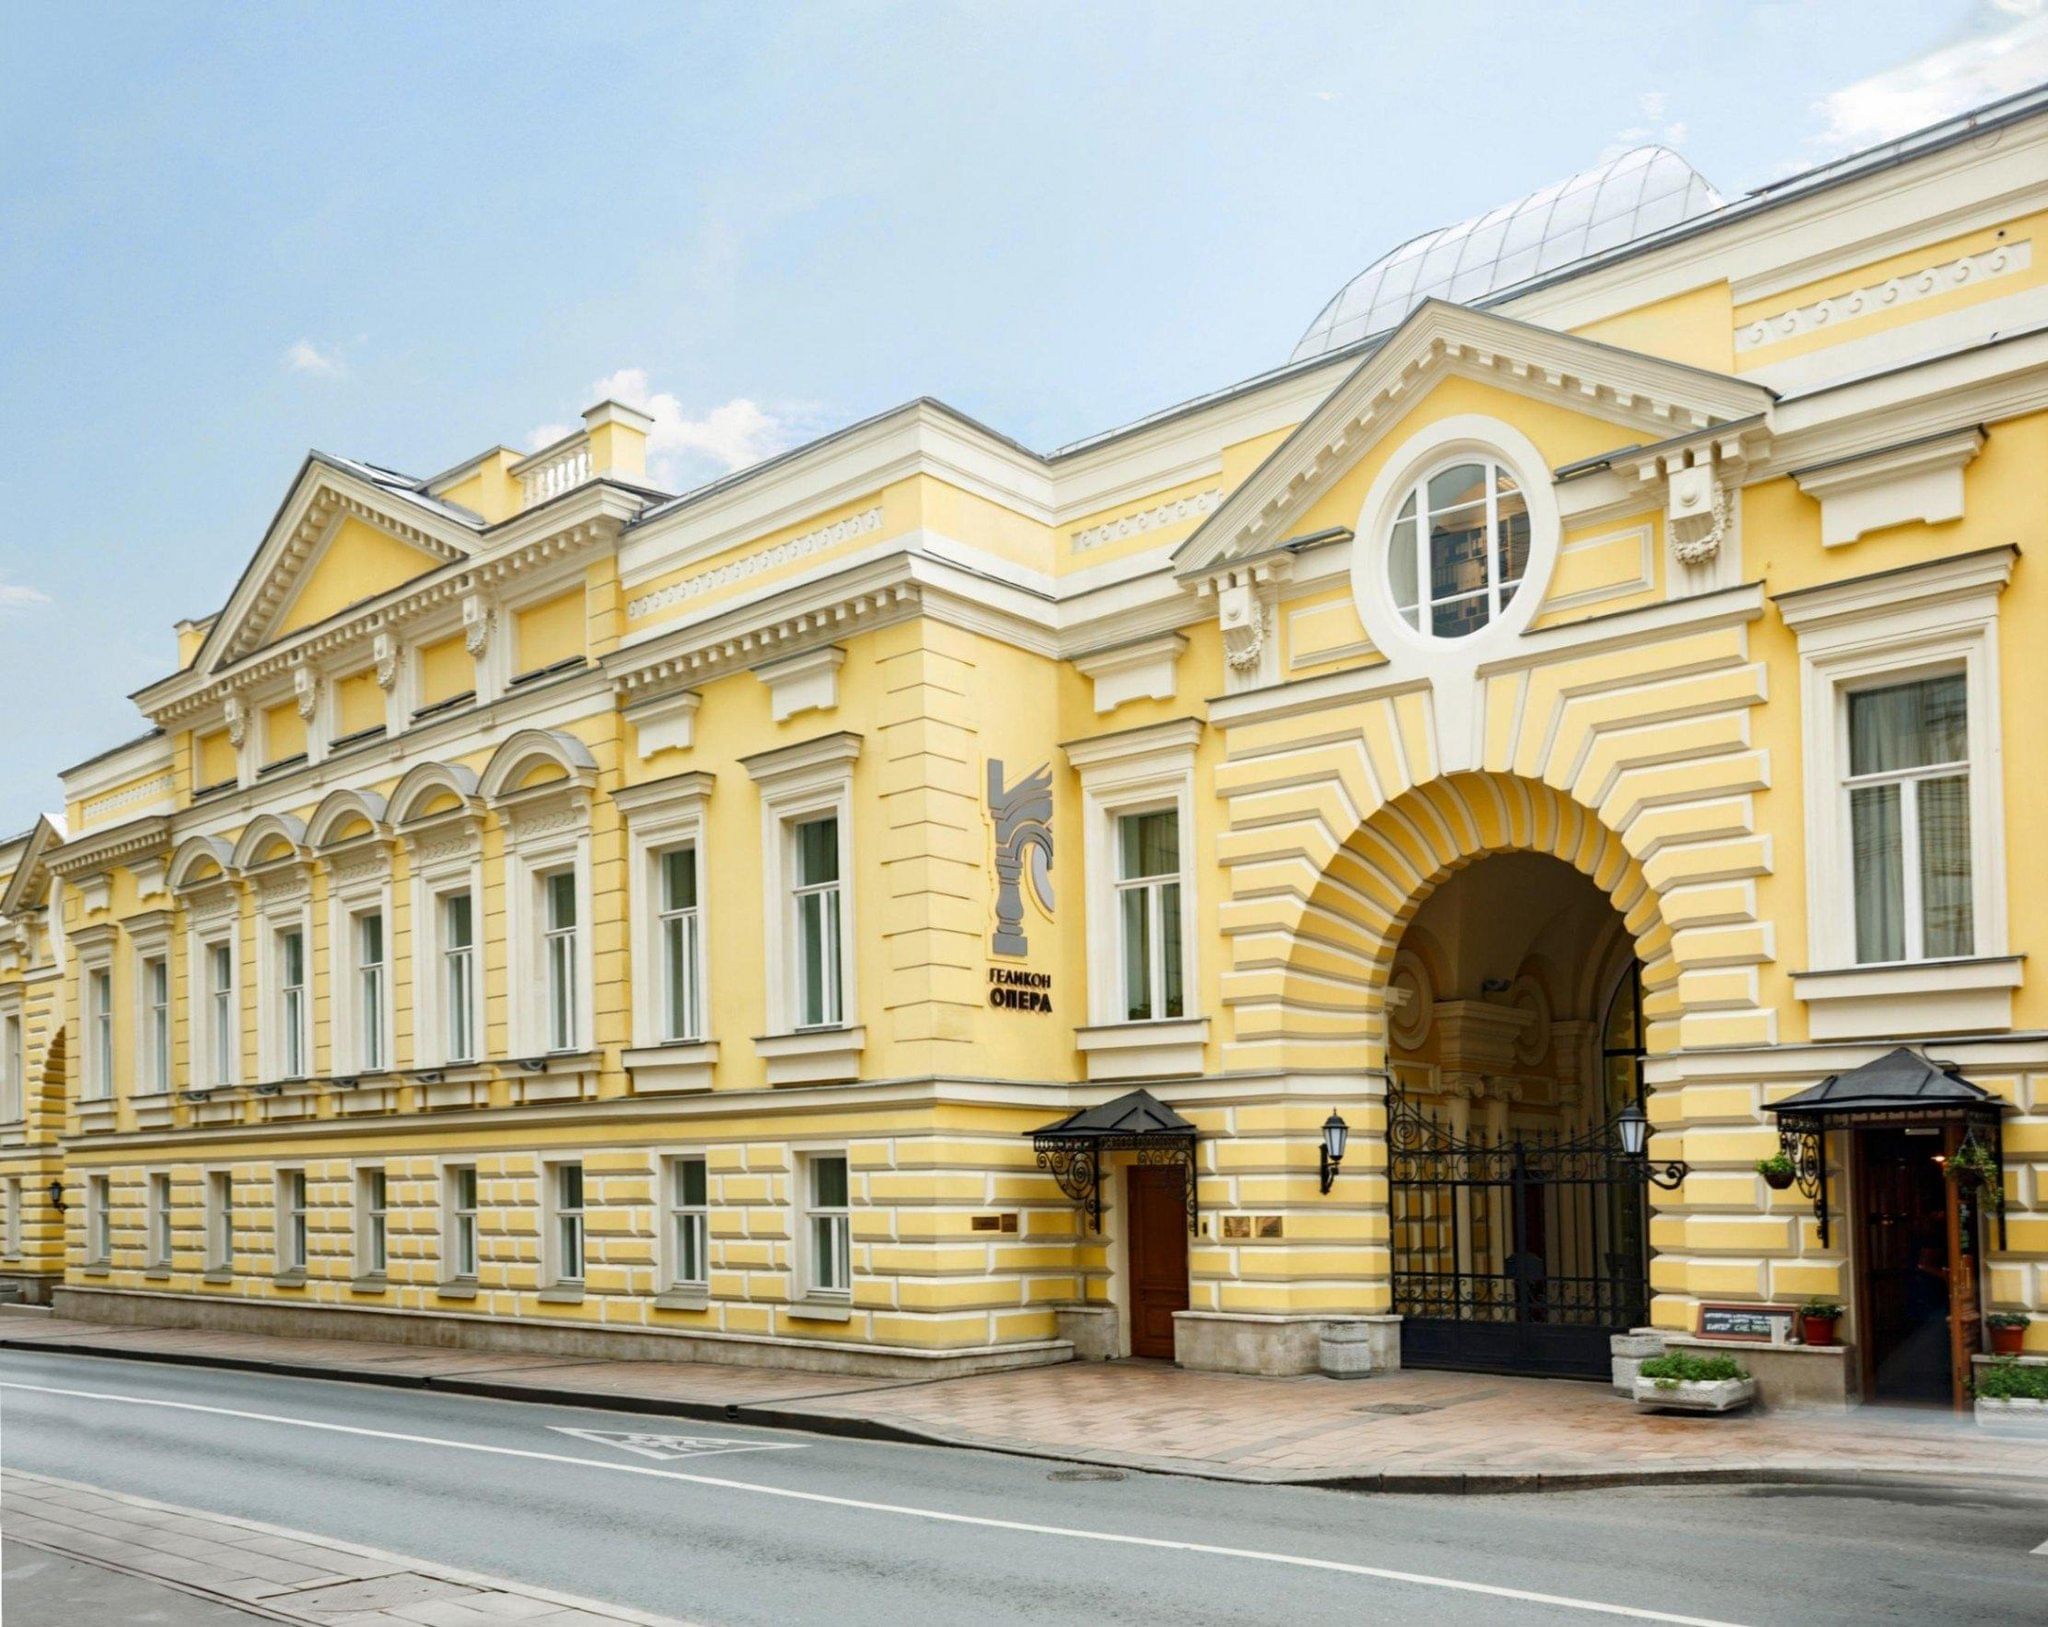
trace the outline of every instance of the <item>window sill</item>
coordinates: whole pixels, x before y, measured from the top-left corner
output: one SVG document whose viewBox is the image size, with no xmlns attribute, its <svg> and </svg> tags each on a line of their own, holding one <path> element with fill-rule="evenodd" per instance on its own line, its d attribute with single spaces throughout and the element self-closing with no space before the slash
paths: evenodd
<svg viewBox="0 0 2048 1627">
<path fill-rule="evenodd" d="M 173 1274 L 171 1267 L 158 1265 L 146 1268 L 143 1274 L 145 1281 L 169 1281 Z"/>
<path fill-rule="evenodd" d="M 581 1304 L 585 1298 L 585 1287 L 580 1284 L 560 1284 L 541 1289 L 538 1296 L 539 1302 L 546 1304 Z"/>
<path fill-rule="evenodd" d="M 474 1278 L 447 1280 L 436 1285 L 435 1292 L 438 1298 L 456 1300 L 472 1300 L 479 1296 L 478 1282 Z"/>
<path fill-rule="evenodd" d="M 130 1104 L 135 1126 L 138 1130 L 169 1128 L 173 1122 L 174 1095 L 169 1090 L 130 1097 Z"/>
<path fill-rule="evenodd" d="M 97 1098 L 90 1101 L 81 1101 L 77 1109 L 79 1129 L 82 1134 L 108 1133 L 115 1129 L 116 1119 L 115 1105 L 113 1098 Z"/>
<path fill-rule="evenodd" d="M 1203 1073 L 1210 1028 L 1209 1018 L 1188 1018 L 1106 1024 L 1076 1029 L 1075 1048 L 1085 1056 L 1089 1080 L 1112 1081 L 1179 1076 L 1198 1076 Z"/>
<path fill-rule="evenodd" d="M 2023 956 L 2015 955 L 1835 968 L 1791 974 L 1795 995 L 1806 1005 L 1811 1040 L 1906 1039 L 1916 1035 L 1999 1032 L 2012 1027 L 2012 991 L 2020 985 Z"/>
<path fill-rule="evenodd" d="M 106 1262 L 90 1262 L 81 1267 L 81 1275 L 91 1278 L 105 1278 L 111 1276 L 111 1265 Z"/>
<path fill-rule="evenodd" d="M 209 1284 L 231 1284 L 234 1280 L 234 1273 L 231 1268 L 217 1267 L 204 1270 L 200 1281 Z"/>
<path fill-rule="evenodd" d="M 635 1095 L 687 1093 L 709 1091 L 720 1048 L 715 1040 L 671 1041 L 626 1051 L 622 1059 Z"/>
<path fill-rule="evenodd" d="M 692 1311 L 703 1311 L 709 1308 L 708 1287 L 677 1287 L 665 1291 L 654 1297 L 653 1304 L 657 1309 Z"/>
<path fill-rule="evenodd" d="M 387 1276 L 381 1273 L 373 1273 L 355 1277 L 349 1285 L 351 1293 L 374 1294 L 388 1292 L 391 1285 Z"/>
<path fill-rule="evenodd" d="M 859 1061 L 865 1045 L 865 1029 L 861 1026 L 845 1026 L 756 1037 L 754 1047 L 766 1066 L 766 1081 L 769 1086 L 846 1082 L 859 1078 Z"/>
<path fill-rule="evenodd" d="M 821 1322 L 846 1323 L 851 1322 L 853 1309 L 850 1300 L 812 1300 L 799 1301 L 789 1306 L 787 1314 L 791 1319 Z"/>
<path fill-rule="evenodd" d="M 304 1287 L 308 1281 L 306 1269 L 298 1268 L 275 1273 L 272 1278 L 273 1285 L 280 1287 Z"/>
</svg>

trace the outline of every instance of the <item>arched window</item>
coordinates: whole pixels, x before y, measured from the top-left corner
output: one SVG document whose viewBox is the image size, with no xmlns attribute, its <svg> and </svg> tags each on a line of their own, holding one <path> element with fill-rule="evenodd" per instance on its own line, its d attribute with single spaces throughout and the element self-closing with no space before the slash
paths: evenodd
<svg viewBox="0 0 2048 1627">
<path fill-rule="evenodd" d="M 1609 1118 L 1642 1099 L 1645 1045 L 1639 962 L 1631 960 L 1616 983 L 1602 1027 L 1602 1068 L 1605 1106 Z"/>
<path fill-rule="evenodd" d="M 1396 607 L 1410 627 L 1434 639 L 1460 639 L 1487 625 L 1512 601 L 1529 565 L 1532 528 L 1527 500 L 1512 472 L 1492 458 L 1466 458 L 1424 474 L 1408 492 L 1388 535 L 1388 584 Z"/>
</svg>

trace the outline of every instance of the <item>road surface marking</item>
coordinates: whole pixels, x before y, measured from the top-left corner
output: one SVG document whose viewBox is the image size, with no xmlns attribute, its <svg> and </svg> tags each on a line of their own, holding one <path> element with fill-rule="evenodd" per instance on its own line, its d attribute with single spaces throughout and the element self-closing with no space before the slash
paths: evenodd
<svg viewBox="0 0 2048 1627">
<path fill-rule="evenodd" d="M 946 1523 L 1107 1544 L 1206 1555 L 1351 1575 L 1683 1627 L 1740 1627 L 1731 1622 L 1315 1557 L 1005 1519 L 866 1500 L 644 1466 L 192 1403 L 0 1380 L 0 1389 L 236 1418 L 303 1429 L 590 1468 L 682 1482 L 717 1489 Z"/>
<path fill-rule="evenodd" d="M 2048 1541 L 2045 1541 L 2030 1552 L 2035 1556 L 2048 1557 Z"/>
<path fill-rule="evenodd" d="M 722 1437 L 670 1435 L 635 1431 L 622 1432 L 579 1429 L 566 1426 L 546 1426 L 550 1430 L 661 1461 L 743 1452 L 805 1449 L 803 1443 L 765 1442 Z"/>
</svg>

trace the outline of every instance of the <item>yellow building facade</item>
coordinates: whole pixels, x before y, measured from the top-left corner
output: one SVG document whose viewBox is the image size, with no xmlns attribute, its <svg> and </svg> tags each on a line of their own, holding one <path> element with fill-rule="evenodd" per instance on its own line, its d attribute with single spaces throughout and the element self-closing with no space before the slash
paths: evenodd
<svg viewBox="0 0 2048 1627">
<path fill-rule="evenodd" d="M 497 448 L 432 479 L 312 454 L 222 609 L 178 628 L 177 668 L 134 696 L 150 732 L 65 774 L 62 812 L 0 849 L 0 1273 L 86 1317 L 630 1355 L 936 1373 L 1122 1353 L 1260 1373 L 1313 1370 L 1326 1335 L 1360 1340 L 1376 1360 L 1564 1372 L 1605 1367 L 1607 1335 L 1645 1322 L 1682 1341 L 1749 1329 L 1767 1386 L 1829 1398 L 1943 1392 L 1965 1373 L 1989 1312 L 2028 1313 L 2027 1348 L 2048 1353 L 2048 988 L 2027 957 L 2048 884 L 2047 749 L 2028 702 L 2048 693 L 2048 589 L 2035 581 L 2048 459 L 2048 110 L 2026 100 L 1726 205 L 1672 155 L 1646 150 L 1567 185 L 1586 227 L 1560 263 L 1517 251 L 1514 210 L 1437 234 L 1347 288 L 1282 369 L 1048 456 L 921 400 L 681 496 L 648 485 L 645 417 L 611 401 L 539 453 Z M 1816 1295 L 1846 1307 L 1837 1343 L 1798 1343 L 1789 1309 Z M 1601 235 L 1608 200 L 1632 187 L 1633 225 Z M 1817 1116 L 1772 1109 L 1836 1079 Z M 1899 1047 L 1945 1066 L 1867 1070 Z M 1328 1120 L 1349 1138 L 1326 1175 Z"/>
</svg>

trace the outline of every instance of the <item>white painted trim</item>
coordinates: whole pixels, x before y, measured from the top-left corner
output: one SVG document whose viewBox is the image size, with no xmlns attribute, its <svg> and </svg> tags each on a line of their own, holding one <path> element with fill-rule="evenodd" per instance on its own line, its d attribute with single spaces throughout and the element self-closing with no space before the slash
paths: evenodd
<svg viewBox="0 0 2048 1627">
<path fill-rule="evenodd" d="M 711 997 L 711 890 L 706 883 L 708 806 L 714 783 L 712 775 L 698 772 L 647 783 L 615 793 L 614 800 L 627 826 L 629 909 L 632 936 L 633 1045 L 649 1055 L 647 1066 L 673 1061 L 660 1054 L 685 1048 L 699 1050 L 714 1037 Z M 696 1002 L 701 1021 L 700 1032 L 682 1036 L 668 1035 L 665 1020 L 665 951 L 662 939 L 662 856 L 685 845 L 694 849 L 696 855 L 698 939 Z M 636 1070 L 635 1090 L 645 1089 Z M 673 1082 L 661 1088 L 690 1088 Z M 703 1083 L 709 1085 L 707 1058 Z"/>
<path fill-rule="evenodd" d="M 1611 600 L 1654 590 L 1656 583 L 1655 527 L 1646 521 L 1641 524 L 1603 533 L 1559 546 L 1559 558 L 1632 539 L 1639 543 L 1639 563 L 1637 576 L 1626 581 L 1545 597 L 1538 614 L 1550 614 L 1584 608 Z"/>
<path fill-rule="evenodd" d="M 837 819 L 840 886 L 840 1023 L 820 1034 L 860 1030 L 856 961 L 858 892 L 852 778 L 862 745 L 861 735 L 841 732 L 742 759 L 760 795 L 765 932 L 766 1008 L 769 1037 L 798 1035 L 794 908 L 792 895 L 791 828 L 806 818 L 829 813 Z"/>
<path fill-rule="evenodd" d="M 1964 468 L 1976 458 L 1986 439 L 1982 429 L 1972 427 L 1793 472 L 1799 490 L 1821 502 L 1823 547 L 1832 548 L 1852 543 L 1871 531 L 1915 521 L 1934 524 L 1963 518 L 1965 501 Z"/>
<path fill-rule="evenodd" d="M 2004 956 L 1860 967 L 1838 971 L 1791 974 L 1795 997 L 1807 1004 L 1810 1036 L 1816 1041 L 1875 1040 L 1894 1041 L 1914 1035 L 1975 1034 L 2010 1028 L 2013 991 L 2022 984 L 2022 956 Z"/>
<path fill-rule="evenodd" d="M 1098 714 L 1109 713 L 1132 699 L 1171 701 L 1177 692 L 1176 665 L 1188 646 L 1188 638 L 1176 632 L 1167 632 L 1144 639 L 1071 657 L 1074 668 L 1092 681 L 1094 708 Z"/>
</svg>

